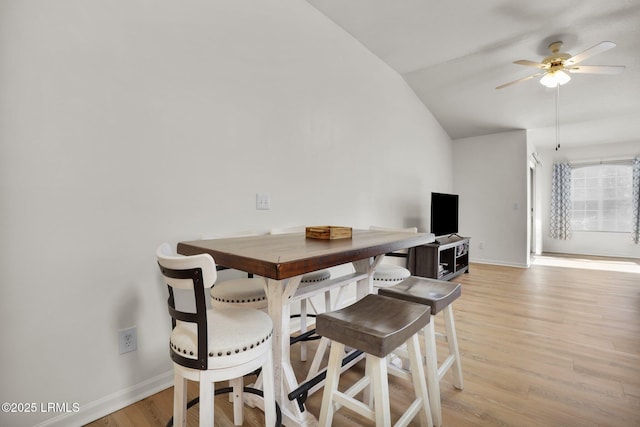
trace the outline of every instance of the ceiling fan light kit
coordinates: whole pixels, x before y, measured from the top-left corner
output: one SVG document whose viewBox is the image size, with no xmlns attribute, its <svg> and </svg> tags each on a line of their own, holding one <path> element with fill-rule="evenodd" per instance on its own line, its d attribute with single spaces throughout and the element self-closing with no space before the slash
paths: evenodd
<svg viewBox="0 0 640 427">
<path fill-rule="evenodd" d="M 571 77 L 568 74 L 561 70 L 556 71 L 547 73 L 540 79 L 540 83 L 545 86 L 550 88 L 554 88 L 559 85 L 563 85 L 570 81 Z"/>
</svg>

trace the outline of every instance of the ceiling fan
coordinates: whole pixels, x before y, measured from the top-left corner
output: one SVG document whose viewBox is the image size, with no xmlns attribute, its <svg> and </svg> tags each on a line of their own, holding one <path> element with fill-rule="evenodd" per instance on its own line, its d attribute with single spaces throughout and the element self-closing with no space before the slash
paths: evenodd
<svg viewBox="0 0 640 427">
<path fill-rule="evenodd" d="M 562 45 L 562 41 L 555 41 L 548 46 L 552 53 L 540 62 L 525 60 L 513 61 L 516 64 L 534 67 L 543 70 L 537 73 L 496 87 L 496 89 L 501 89 L 539 76 L 543 76 L 539 82 L 548 87 L 554 87 L 567 83 L 571 78 L 568 73 L 611 74 L 619 74 L 626 68 L 622 66 L 586 65 L 578 65 L 583 61 L 592 56 L 610 49 L 617 45 L 609 41 L 604 41 L 575 55 L 561 52 Z"/>
</svg>

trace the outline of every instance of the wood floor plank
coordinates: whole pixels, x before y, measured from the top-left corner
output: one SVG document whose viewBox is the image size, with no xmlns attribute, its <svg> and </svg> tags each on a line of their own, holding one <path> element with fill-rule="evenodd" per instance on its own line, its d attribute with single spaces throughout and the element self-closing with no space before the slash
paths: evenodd
<svg viewBox="0 0 640 427">
<path fill-rule="evenodd" d="M 470 272 L 457 278 L 463 285 L 462 297 L 455 302 L 454 310 L 466 389 L 461 391 L 454 388 L 452 374 L 447 372 L 441 383 L 444 426 L 456 427 L 479 426 L 531 427 L 552 426 L 600 426 L 623 427 L 640 426 L 640 274 L 610 270 L 624 261 L 590 257 L 563 257 L 574 265 L 587 268 L 573 268 L 544 265 L 535 265 L 527 269 L 478 264 L 472 264 Z M 114 426 L 164 426 L 172 414 L 172 388 L 91 423 L 89 427 Z M 397 420 L 412 398 L 412 386 L 398 379 L 390 378 L 392 420 Z M 337 427 L 372 426 L 370 422 L 346 410 L 340 410 L 332 423 Z M 216 425 L 231 426 L 232 408 L 225 397 L 216 401 Z M 258 409 L 245 408 L 245 426 L 263 426 L 264 418 Z M 364 369 L 358 364 L 340 380 L 342 388 L 355 381 Z M 308 398 L 307 409 L 315 415 L 319 414 L 322 392 Z M 299 352 L 293 351 L 292 362 L 300 379 L 309 365 L 298 360 Z M 196 407 L 188 412 L 189 426 L 197 426 L 198 413 Z M 446 354 L 446 344 L 438 343 L 439 358 Z M 197 396 L 197 386 L 189 384 L 189 396 Z M 600 261 L 607 270 L 594 269 Z M 435 327 L 442 328 L 442 319 L 437 318 Z M 638 264 L 639 260 L 627 260 L 626 263 Z M 312 351 L 318 342 L 310 342 Z"/>
</svg>

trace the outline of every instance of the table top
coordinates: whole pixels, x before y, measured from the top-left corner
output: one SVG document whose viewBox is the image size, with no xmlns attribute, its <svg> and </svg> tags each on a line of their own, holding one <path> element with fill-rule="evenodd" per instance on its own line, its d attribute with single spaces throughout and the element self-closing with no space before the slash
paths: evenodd
<svg viewBox="0 0 640 427">
<path fill-rule="evenodd" d="M 433 235 L 429 233 L 413 233 L 390 231 L 354 230 L 352 238 L 331 240 L 313 239 L 306 238 L 304 233 L 293 233 L 178 242 L 177 253 L 184 255 L 193 255 L 208 252 L 214 259 L 216 264 L 273 279 L 280 280 L 323 269 L 399 250 L 422 245 L 433 241 Z"/>
</svg>

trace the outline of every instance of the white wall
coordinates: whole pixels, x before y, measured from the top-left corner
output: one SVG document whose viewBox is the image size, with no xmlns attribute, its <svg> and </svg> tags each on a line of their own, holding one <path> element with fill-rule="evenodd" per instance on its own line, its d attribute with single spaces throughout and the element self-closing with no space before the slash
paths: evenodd
<svg viewBox="0 0 640 427">
<path fill-rule="evenodd" d="M 527 267 L 529 257 L 529 247 L 527 238 L 528 222 L 528 212 L 527 182 L 529 166 L 527 155 L 527 138 L 526 131 L 514 131 L 455 140 L 453 144 L 454 172 L 454 191 L 460 195 L 459 229 L 461 235 L 471 237 L 470 257 L 472 261 L 476 262 Z"/>
<path fill-rule="evenodd" d="M 571 240 L 557 240 L 549 237 L 549 216 L 551 193 L 551 182 L 552 166 L 554 162 L 565 162 L 596 161 L 636 157 L 640 155 L 640 145 L 637 141 L 632 143 L 610 143 L 581 147 L 563 147 L 558 151 L 552 148 L 540 149 L 539 153 L 544 165 L 537 177 L 537 185 L 540 191 L 542 231 L 542 241 L 543 251 L 587 255 L 622 257 L 640 258 L 640 245 L 632 243 L 630 233 L 622 233 L 586 232 L 573 231 Z"/>
<path fill-rule="evenodd" d="M 3 294 L 0 304 L 0 322 L 4 347 L 0 359 L 3 402 L 79 402 L 81 413 L 0 414 L 0 425 L 24 426 L 59 417 L 57 425 L 77 425 L 171 383 L 167 343 L 169 328 L 165 292 L 153 255 L 161 242 L 196 238 L 207 233 L 308 224 L 417 226 L 426 231 L 429 191 L 452 188 L 451 140 L 399 76 L 303 0 L 154 1 L 6 0 L 0 4 L 0 276 Z M 134 325 L 138 328 L 138 351 L 118 356 L 117 330 Z M 270 194 L 272 210 L 255 211 L 255 192 Z M 465 232 L 490 242 L 475 229 L 480 224 L 474 220 Z M 508 196 L 505 211 L 510 215 L 514 197 Z"/>
</svg>

